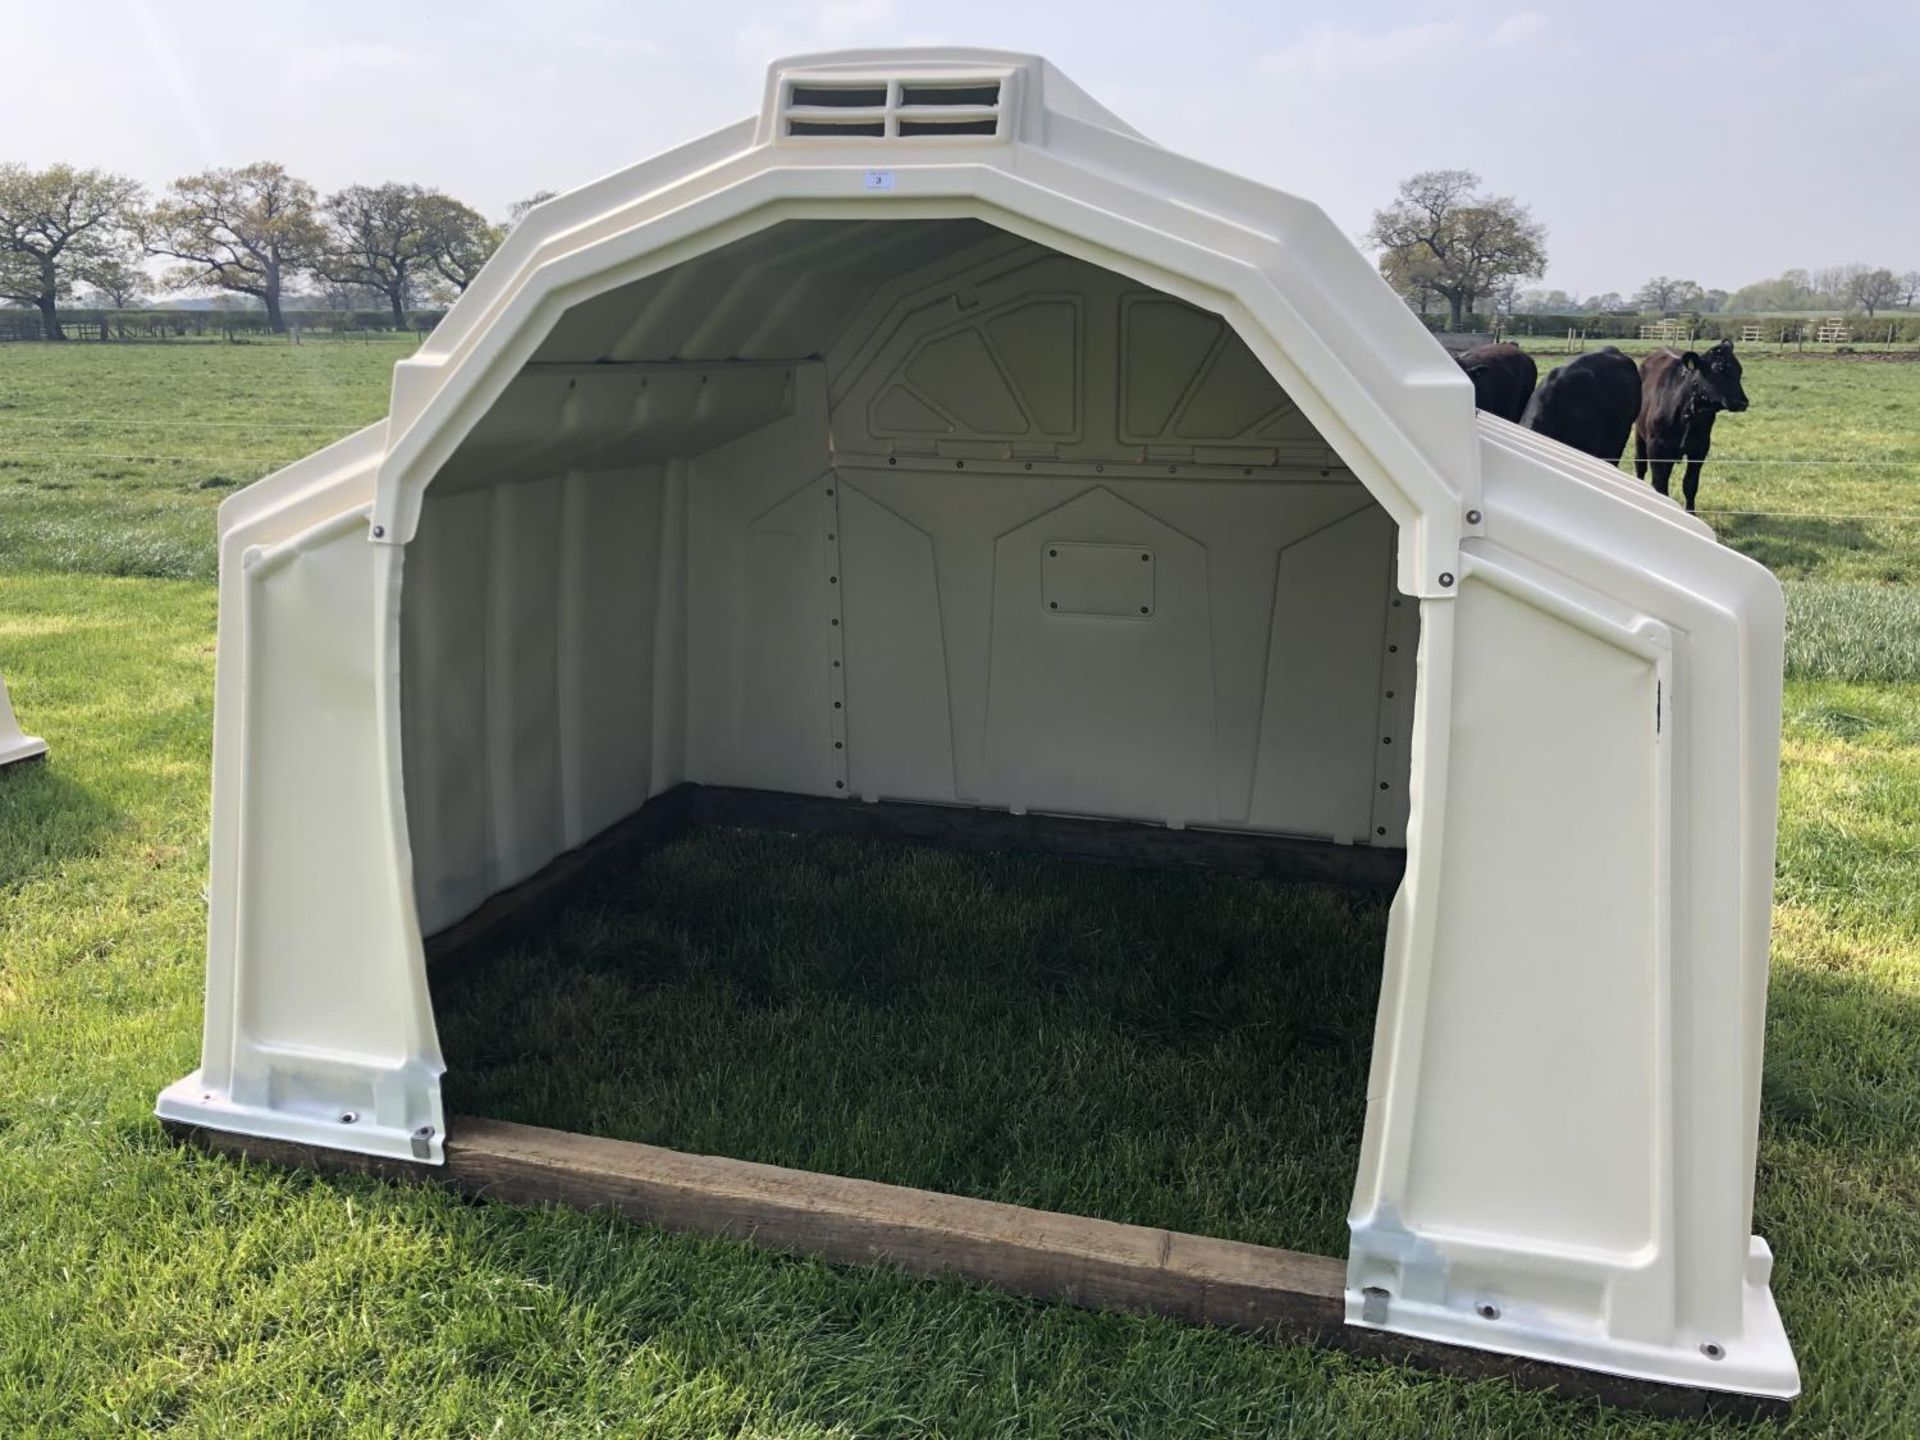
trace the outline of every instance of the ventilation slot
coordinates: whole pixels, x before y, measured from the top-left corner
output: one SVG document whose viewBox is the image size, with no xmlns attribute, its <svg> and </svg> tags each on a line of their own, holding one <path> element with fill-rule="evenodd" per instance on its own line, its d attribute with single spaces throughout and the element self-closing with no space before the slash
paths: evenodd
<svg viewBox="0 0 1920 1440">
<path fill-rule="evenodd" d="M 994 107 L 999 104 L 1000 84 L 995 82 L 957 85 L 903 84 L 900 104 L 905 107 L 936 106 Z M 963 132 L 968 133 L 993 133 L 990 129 L 984 132 Z"/>
<path fill-rule="evenodd" d="M 954 136 L 975 135 L 994 136 L 997 132 L 997 121 L 991 118 L 974 120 L 912 120 L 903 118 L 899 122 L 899 134 L 904 137 L 949 135 Z"/>
<path fill-rule="evenodd" d="M 887 104 L 887 89 L 884 85 L 864 86 L 845 86 L 797 85 L 792 88 L 789 104 L 795 107 L 882 108 Z"/>
<path fill-rule="evenodd" d="M 790 119 L 787 133 L 794 136 L 827 137 L 882 137 L 886 134 L 884 120 L 858 121 L 830 121 Z"/>
<path fill-rule="evenodd" d="M 934 138 L 993 139 L 1009 137 L 1016 121 L 1009 111 L 1017 102 L 1017 91 L 1009 92 L 1004 77 L 967 77 L 881 80 L 848 77 L 816 81 L 796 78 L 786 83 L 780 124 L 783 137 L 833 140 Z"/>
</svg>

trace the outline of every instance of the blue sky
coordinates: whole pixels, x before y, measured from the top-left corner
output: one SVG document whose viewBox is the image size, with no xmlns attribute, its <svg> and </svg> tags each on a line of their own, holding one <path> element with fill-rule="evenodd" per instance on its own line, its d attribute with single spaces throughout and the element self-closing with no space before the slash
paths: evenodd
<svg viewBox="0 0 1920 1440">
<path fill-rule="evenodd" d="M 1152 139 L 1315 200 L 1355 235 L 1403 176 L 1424 168 L 1465 166 L 1528 203 L 1549 228 L 1550 284 L 1580 293 L 1631 289 L 1656 271 L 1730 288 L 1790 267 L 1856 262 L 1920 268 L 1920 3 L 1552 3 L 1412 4 L 1104 3 L 882 0 L 695 3 L 295 0 L 246 7 L 243 23 L 190 23 L 208 10 L 174 0 L 0 0 L 9 82 L 0 92 L 0 159 L 92 163 L 157 184 L 203 166 L 275 157 L 324 188 L 392 178 L 443 187 L 494 215 L 534 188 L 567 188 L 754 110 L 766 61 L 780 54 L 842 46 L 954 42 L 1039 51 Z"/>
</svg>

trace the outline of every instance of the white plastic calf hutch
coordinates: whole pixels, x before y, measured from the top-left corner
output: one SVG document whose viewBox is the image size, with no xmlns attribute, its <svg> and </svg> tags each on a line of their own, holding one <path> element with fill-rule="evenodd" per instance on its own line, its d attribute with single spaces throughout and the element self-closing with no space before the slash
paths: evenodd
<svg viewBox="0 0 1920 1440">
<path fill-rule="evenodd" d="M 209 970 L 203 1068 L 162 1094 L 160 1115 L 256 1153 L 381 1157 L 501 1194 L 585 1197 L 664 1222 L 996 1280 L 1031 1292 L 1248 1324 L 1608 1389 L 1791 1397 L 1798 1380 L 1751 1215 L 1774 837 L 1782 609 L 1777 583 L 1674 506 L 1600 463 L 1476 412 L 1459 369 L 1319 209 L 1155 147 L 1037 58 L 996 51 L 833 53 L 773 65 L 760 115 L 536 208 L 395 379 L 391 417 L 239 493 L 223 506 Z M 811 826 L 976 826 L 976 841 L 1229 856 L 1251 846 L 1315 867 L 1398 870 L 1346 1263 L 444 1115 L 423 937 L 483 927 L 623 837 L 755 808 Z"/>
</svg>

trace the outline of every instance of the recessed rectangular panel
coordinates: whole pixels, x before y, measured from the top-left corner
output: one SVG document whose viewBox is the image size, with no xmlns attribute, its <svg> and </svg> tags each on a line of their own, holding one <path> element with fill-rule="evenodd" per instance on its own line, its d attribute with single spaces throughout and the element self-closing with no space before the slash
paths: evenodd
<svg viewBox="0 0 1920 1440">
<path fill-rule="evenodd" d="M 1042 602 L 1051 614 L 1142 618 L 1151 616 L 1154 611 L 1156 566 L 1152 547 L 1068 541 L 1050 541 L 1042 551 Z"/>
<path fill-rule="evenodd" d="M 995 543 L 991 669 L 987 693 L 986 775 L 981 799 L 1013 809 L 1146 819 L 1178 824 L 1209 820 L 1216 813 L 1213 648 L 1206 547 L 1143 509 L 1098 486 L 1053 511 L 1005 532 Z M 1071 616 L 1050 609 L 1045 589 L 1048 562 L 1068 562 L 1062 592 L 1080 608 Z M 1117 576 L 1124 565 L 1148 576 L 1164 565 L 1157 578 L 1123 584 Z M 1143 602 L 1155 611 L 1150 617 L 1138 613 Z M 1048 537 L 1084 536 L 1074 543 Z"/>
</svg>

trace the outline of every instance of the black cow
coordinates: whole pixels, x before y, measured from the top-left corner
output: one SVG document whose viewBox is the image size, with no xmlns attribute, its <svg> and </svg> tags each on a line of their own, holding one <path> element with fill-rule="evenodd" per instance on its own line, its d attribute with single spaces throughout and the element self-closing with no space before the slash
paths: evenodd
<svg viewBox="0 0 1920 1440">
<path fill-rule="evenodd" d="M 1521 425 L 1617 466 L 1641 405 L 1641 377 L 1633 361 L 1616 347 L 1609 346 L 1581 355 L 1552 370 L 1534 394 L 1522 418 Z"/>
<path fill-rule="evenodd" d="M 1510 421 L 1518 422 L 1536 385 L 1537 369 L 1534 360 L 1516 345 L 1509 343 L 1489 343 L 1457 354 L 1455 358 L 1472 381 L 1477 408 Z"/>
<path fill-rule="evenodd" d="M 1701 467 L 1708 453 L 1715 416 L 1722 410 L 1742 412 L 1750 405 L 1741 383 L 1742 369 L 1730 341 L 1724 340 L 1703 354 L 1662 349 L 1649 356 L 1640 368 L 1641 400 L 1635 428 L 1635 473 L 1645 479 L 1650 466 L 1654 489 L 1667 496 L 1671 469 L 1680 459 L 1686 462 L 1683 487 L 1686 510 L 1694 511 Z"/>
</svg>

